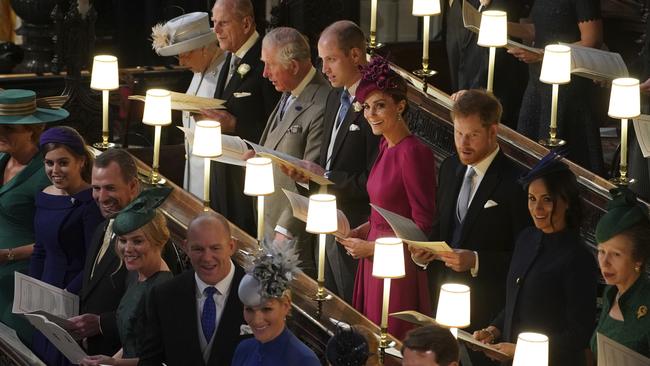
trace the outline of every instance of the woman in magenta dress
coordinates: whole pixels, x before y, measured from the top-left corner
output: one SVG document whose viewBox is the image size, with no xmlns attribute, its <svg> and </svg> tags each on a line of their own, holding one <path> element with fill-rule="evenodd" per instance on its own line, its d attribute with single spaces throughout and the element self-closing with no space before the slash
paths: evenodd
<svg viewBox="0 0 650 366">
<path fill-rule="evenodd" d="M 364 108 L 364 114 L 375 135 L 381 135 L 379 153 L 368 178 L 367 189 L 371 203 L 413 220 L 422 231 L 428 234 L 431 229 L 435 213 L 435 193 L 436 189 L 435 160 L 431 149 L 410 133 L 407 123 L 402 117 L 407 107 L 406 93 L 407 89 L 405 81 L 390 68 L 386 60 L 376 57 L 363 71 L 363 76 L 356 93 L 355 108 L 359 102 Z M 381 237 L 394 237 L 395 233 L 379 213 L 372 209 L 369 221 L 351 231 L 349 238 L 340 240 L 350 255 L 360 259 L 355 281 L 352 305 L 375 323 L 380 324 L 383 290 L 383 280 L 372 276 L 374 240 Z M 392 281 L 389 312 L 414 310 L 427 314 L 432 312 L 426 271 L 417 270 L 405 245 L 406 277 Z M 408 323 L 389 317 L 388 331 L 400 340 L 411 327 Z"/>
<path fill-rule="evenodd" d="M 30 276 L 78 295 L 82 284 L 82 276 L 86 255 L 86 249 L 97 226 L 103 219 L 96 204 L 93 199 L 90 178 L 93 161 L 92 156 L 85 146 L 83 138 L 71 127 L 55 127 L 45 131 L 40 138 L 40 148 L 44 156 L 45 173 L 52 183 L 37 194 L 35 205 L 36 211 L 34 219 L 35 235 L 35 246 L 30 262 Z M 40 332 L 34 332 L 32 351 L 49 366 L 71 365 L 67 360 Z"/>
</svg>

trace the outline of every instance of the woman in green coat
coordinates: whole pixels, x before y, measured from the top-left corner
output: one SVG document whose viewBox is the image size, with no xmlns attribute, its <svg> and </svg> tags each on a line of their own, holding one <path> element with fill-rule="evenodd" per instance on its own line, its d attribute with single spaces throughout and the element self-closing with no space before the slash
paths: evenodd
<svg viewBox="0 0 650 366">
<path fill-rule="evenodd" d="M 43 157 L 38 148 L 38 139 L 46 123 L 62 120 L 68 116 L 68 112 L 63 109 L 38 108 L 36 96 L 33 91 L 13 89 L 0 92 L 0 272 L 0 321 L 17 331 L 22 340 L 28 344 L 31 340 L 30 328 L 27 322 L 12 313 L 15 271 L 27 272 L 34 241 L 34 231 L 33 224 L 35 209 L 34 201 L 37 193 L 50 184 L 44 172 Z"/>
</svg>

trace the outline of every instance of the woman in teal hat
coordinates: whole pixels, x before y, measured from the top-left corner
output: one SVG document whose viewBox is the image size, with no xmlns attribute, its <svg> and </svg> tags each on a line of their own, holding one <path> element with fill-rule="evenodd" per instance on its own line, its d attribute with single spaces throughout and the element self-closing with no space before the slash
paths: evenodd
<svg viewBox="0 0 650 366">
<path fill-rule="evenodd" d="M 111 357 L 104 355 L 90 356 L 83 360 L 82 365 L 137 365 L 142 340 L 146 338 L 147 324 L 145 308 L 146 298 L 151 288 L 172 278 L 169 268 L 161 256 L 164 245 L 169 240 L 170 234 L 164 214 L 156 208 L 161 204 L 171 192 L 171 188 L 159 187 L 143 191 L 134 201 L 118 213 L 113 223 L 113 231 L 117 236 L 116 251 L 129 273 L 128 281 L 129 285 L 119 304 L 116 315 L 118 330 L 123 348 Z"/>
<path fill-rule="evenodd" d="M 64 109 L 38 108 L 39 101 L 33 91 L 15 89 L 0 91 L 0 173 L 0 247 L 0 317 L 0 321 L 15 329 L 23 341 L 29 344 L 31 340 L 30 328 L 26 321 L 12 314 L 12 307 L 15 271 L 26 272 L 28 267 L 28 261 L 32 253 L 34 240 L 34 228 L 35 196 L 50 184 L 43 167 L 43 157 L 38 148 L 38 141 L 45 124 L 65 119 L 70 114 Z"/>
<path fill-rule="evenodd" d="M 602 275 L 608 286 L 604 291 L 602 312 L 595 332 L 591 340 L 591 348 L 595 356 L 597 355 L 597 334 L 599 333 L 649 358 L 650 355 L 650 279 L 646 270 L 650 251 L 650 222 L 648 218 L 648 208 L 638 202 L 634 194 L 626 189 L 612 189 L 613 200 L 608 203 L 608 211 L 600 220 L 596 229 L 596 238 L 598 242 L 598 260 Z"/>
</svg>

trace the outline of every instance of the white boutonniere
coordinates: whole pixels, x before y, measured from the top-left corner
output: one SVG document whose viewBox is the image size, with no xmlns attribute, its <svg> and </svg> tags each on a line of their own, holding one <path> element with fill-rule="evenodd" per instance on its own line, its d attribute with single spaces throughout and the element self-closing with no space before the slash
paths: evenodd
<svg viewBox="0 0 650 366">
<path fill-rule="evenodd" d="M 244 63 L 241 63 L 237 69 L 237 72 L 240 76 L 242 79 L 245 75 L 245 74 L 249 72 L 251 68 L 250 67 L 248 64 Z"/>
<path fill-rule="evenodd" d="M 361 112 L 363 109 L 363 105 L 357 101 L 356 100 L 353 104 L 353 109 L 354 107 L 355 112 Z"/>
<path fill-rule="evenodd" d="M 240 335 L 247 335 L 252 334 L 252 330 L 250 326 L 246 324 L 242 324 L 241 326 L 240 324 Z"/>
</svg>

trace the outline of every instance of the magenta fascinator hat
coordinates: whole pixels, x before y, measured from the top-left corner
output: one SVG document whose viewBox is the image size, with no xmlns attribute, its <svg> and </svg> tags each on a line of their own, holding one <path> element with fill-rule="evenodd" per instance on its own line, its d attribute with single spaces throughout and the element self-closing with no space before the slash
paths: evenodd
<svg viewBox="0 0 650 366">
<path fill-rule="evenodd" d="M 391 93 L 391 94 L 396 92 L 403 93 L 407 92 L 403 88 L 403 83 L 399 82 L 401 77 L 391 69 L 388 61 L 384 57 L 378 56 L 374 56 L 370 63 L 361 69 L 362 77 L 355 94 L 355 100 L 360 103 L 364 103 L 367 97 L 373 92 L 377 90 L 385 91 Z"/>
</svg>

